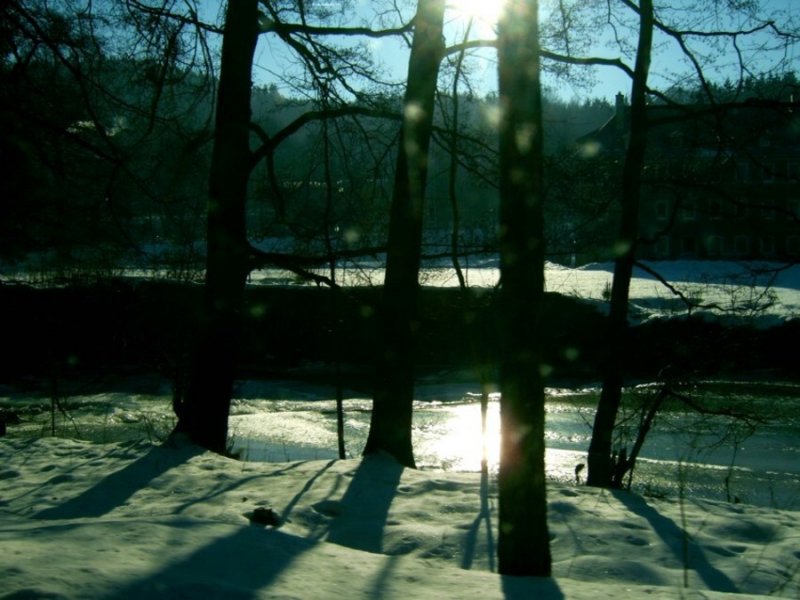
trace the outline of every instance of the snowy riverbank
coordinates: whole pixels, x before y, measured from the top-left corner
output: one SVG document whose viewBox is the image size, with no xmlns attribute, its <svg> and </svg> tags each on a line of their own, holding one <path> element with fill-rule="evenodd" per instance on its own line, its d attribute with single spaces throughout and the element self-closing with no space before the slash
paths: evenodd
<svg viewBox="0 0 800 600">
<path fill-rule="evenodd" d="M 549 513 L 555 578 L 548 580 L 502 578 L 495 575 L 496 497 L 492 483 L 475 474 L 404 470 L 389 460 L 314 461 L 294 463 L 242 463 L 184 445 L 153 446 L 145 443 L 104 445 L 50 438 L 37 440 L 7 439 L 0 442 L 0 598 L 98 599 L 103 598 L 437 598 L 651 598 L 759 596 L 797 597 L 800 592 L 800 513 L 693 499 L 655 499 L 561 484 L 549 486 Z M 251 523 L 252 510 L 269 506 L 283 523 L 278 529 Z"/>
<path fill-rule="evenodd" d="M 700 314 L 708 318 L 744 319 L 763 327 L 775 326 L 788 319 L 800 317 L 800 265 L 761 261 L 712 261 L 679 260 L 643 262 L 634 269 L 630 290 L 632 320 L 636 322 L 694 314 Z M 607 303 L 606 297 L 613 279 L 614 263 L 594 263 L 573 267 L 547 262 L 545 266 L 545 283 L 547 291 L 580 298 L 596 304 L 602 309 Z M 491 288 L 499 283 L 499 260 L 492 255 L 461 263 L 467 285 L 479 288 Z M 339 275 L 343 284 L 350 286 L 381 285 L 385 272 L 381 264 L 359 264 L 347 263 L 340 265 Z M 457 276 L 448 259 L 426 263 L 421 272 L 419 281 L 426 286 L 448 288 L 460 285 Z M 268 285 L 292 280 L 292 275 L 282 270 L 268 269 L 252 273 L 251 284 Z M 327 275 L 322 269 L 318 274 Z"/>
</svg>

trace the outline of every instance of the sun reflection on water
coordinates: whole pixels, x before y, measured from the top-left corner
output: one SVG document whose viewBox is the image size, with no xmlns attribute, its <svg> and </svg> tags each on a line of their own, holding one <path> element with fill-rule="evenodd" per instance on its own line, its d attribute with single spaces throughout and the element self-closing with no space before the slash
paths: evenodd
<svg viewBox="0 0 800 600">
<path fill-rule="evenodd" d="M 478 395 L 467 394 L 464 402 L 432 402 L 420 401 L 415 403 L 412 436 L 417 465 L 421 468 L 468 472 L 480 471 L 484 460 L 489 472 L 496 473 L 499 466 L 500 444 L 500 408 L 497 394 L 490 394 L 484 424 Z M 298 460 L 312 458 L 335 458 L 336 436 L 334 415 L 325 402 L 294 403 L 297 410 L 289 410 L 283 401 L 264 401 L 261 410 L 231 416 L 232 445 L 247 460 Z M 549 402 L 547 408 L 548 423 L 546 461 L 548 475 L 560 480 L 572 480 L 575 466 L 584 460 L 583 449 L 588 443 L 588 425 L 580 415 L 581 410 L 568 410 L 559 402 Z M 348 458 L 361 456 L 369 429 L 369 402 L 362 400 L 345 401 L 345 439 Z"/>
<path fill-rule="evenodd" d="M 428 458 L 435 459 L 438 464 L 434 465 L 420 464 L 421 467 L 430 466 L 443 467 L 458 471 L 480 471 L 482 460 L 486 459 L 490 471 L 495 470 L 499 463 L 500 435 L 500 416 L 498 403 L 490 402 L 487 408 L 485 430 L 485 436 L 483 431 L 480 404 L 474 403 L 453 405 L 437 408 L 447 416 L 442 419 L 435 431 L 425 432 L 418 430 L 415 441 L 422 459 Z"/>
<path fill-rule="evenodd" d="M 419 467 L 460 471 L 480 471 L 484 459 L 490 473 L 496 473 L 499 467 L 501 434 L 499 402 L 494 394 L 488 403 L 484 428 L 481 415 L 481 408 L 478 402 L 436 406 L 436 425 L 430 426 L 424 409 L 417 411 L 414 433 L 414 447 Z M 580 420 L 565 424 L 558 406 L 548 406 L 548 421 L 553 416 L 562 431 L 557 433 L 548 431 L 547 444 L 560 447 L 547 447 L 545 457 L 547 474 L 550 478 L 562 481 L 574 481 L 576 465 L 585 461 L 585 454 L 581 447 L 588 444 L 588 435 L 580 430 L 582 424 Z"/>
</svg>

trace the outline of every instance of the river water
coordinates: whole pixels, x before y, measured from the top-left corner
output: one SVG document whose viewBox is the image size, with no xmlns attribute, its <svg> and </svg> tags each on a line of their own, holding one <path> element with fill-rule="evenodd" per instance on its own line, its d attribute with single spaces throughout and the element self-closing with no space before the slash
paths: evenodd
<svg viewBox="0 0 800 600">
<path fill-rule="evenodd" d="M 647 438 L 632 479 L 632 488 L 641 493 L 660 495 L 683 494 L 783 508 L 800 508 L 800 387 L 746 384 L 707 384 L 686 394 L 713 412 L 753 413 L 764 421 L 751 424 L 726 416 L 699 413 L 678 402 L 665 405 Z M 335 402 L 323 390 L 307 391 L 305 398 L 287 382 L 283 390 L 274 390 L 270 398 L 247 397 L 236 401 L 231 419 L 232 448 L 245 460 L 275 461 L 337 458 L 337 447 Z M 466 386 L 438 386 L 420 386 L 415 404 L 412 436 L 418 468 L 479 472 L 484 455 L 491 473 L 497 473 L 500 436 L 498 394 L 489 394 L 485 433 L 482 424 L 480 394 Z M 598 393 L 596 389 L 574 390 L 548 389 L 546 407 L 546 467 L 549 478 L 564 482 L 576 482 L 576 465 L 585 464 Z M 369 428 L 371 401 L 352 397 L 344 401 L 344 433 L 347 456 L 354 457 L 361 455 Z M 640 418 L 638 409 L 655 393 L 651 385 L 630 389 L 625 397 L 622 430 L 630 436 L 617 442 L 629 450 Z"/>
<path fill-rule="evenodd" d="M 800 385 L 713 383 L 683 391 L 694 401 L 715 412 L 753 413 L 764 420 L 753 427 L 729 417 L 697 413 L 679 402 L 665 405 L 646 440 L 632 480 L 632 488 L 639 493 L 674 496 L 681 494 L 800 510 Z M 230 419 L 231 450 L 245 461 L 292 461 L 337 458 L 335 395 L 333 387 L 288 380 L 263 382 L 242 382 L 237 388 Z M 146 438 L 156 441 L 167 435 L 174 423 L 168 387 L 163 381 L 134 392 L 128 390 L 63 396 L 60 410 L 51 413 L 48 396 L 0 389 L 0 407 L 20 412 L 23 422 L 9 426 L 9 436 L 57 435 L 107 442 Z M 497 473 L 500 436 L 498 394 L 489 393 L 485 432 L 482 426 L 480 391 L 476 385 L 439 383 L 417 386 L 412 439 L 419 468 L 458 471 L 479 471 L 485 454 L 490 473 Z M 598 393 L 596 388 L 580 389 L 548 389 L 546 407 L 546 467 L 549 478 L 566 483 L 576 483 L 575 466 L 585 464 Z M 344 433 L 347 457 L 360 457 L 369 428 L 371 402 L 363 393 L 348 390 L 344 402 Z M 617 443 L 630 449 L 639 418 L 638 408 L 652 398 L 653 386 L 638 386 L 625 393 L 620 430 L 631 435 Z"/>
</svg>

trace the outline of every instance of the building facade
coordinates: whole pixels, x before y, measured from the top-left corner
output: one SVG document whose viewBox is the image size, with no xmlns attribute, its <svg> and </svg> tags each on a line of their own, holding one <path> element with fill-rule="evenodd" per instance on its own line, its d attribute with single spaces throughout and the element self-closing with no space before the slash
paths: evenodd
<svg viewBox="0 0 800 600">
<path fill-rule="evenodd" d="M 728 105 L 650 106 L 648 110 L 648 153 L 642 178 L 639 257 L 652 260 L 705 259 L 796 261 L 800 258 L 800 103 L 753 101 Z M 603 168 L 615 168 L 621 173 L 628 133 L 628 108 L 621 94 L 617 98 L 616 112 L 603 126 L 578 139 L 579 153 L 585 160 L 598 161 Z"/>
</svg>

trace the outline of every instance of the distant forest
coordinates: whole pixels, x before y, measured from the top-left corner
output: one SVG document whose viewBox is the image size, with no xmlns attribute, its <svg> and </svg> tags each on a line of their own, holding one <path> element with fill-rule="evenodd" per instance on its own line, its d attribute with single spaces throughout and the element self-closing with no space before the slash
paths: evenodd
<svg viewBox="0 0 800 600">
<path fill-rule="evenodd" d="M 154 78 L 158 77 L 158 64 L 98 58 L 102 66 L 92 83 L 103 91 L 88 107 L 85 89 L 66 66 L 33 60 L 24 68 L 3 64 L 0 152 L 7 175 L 1 182 L 3 199 L 0 218 L 0 259 L 26 268 L 60 271 L 110 271 L 138 267 L 166 268 L 177 274 L 201 267 L 216 82 L 193 72 L 177 72 L 159 83 L 159 114 L 152 113 Z M 319 251 L 325 233 L 320 228 L 329 178 L 337 201 L 328 217 L 347 244 L 374 248 L 385 237 L 399 123 L 400 96 L 381 99 L 388 118 L 360 116 L 335 124 L 336 146 L 326 175 L 319 148 L 324 125 L 312 121 L 281 141 L 270 172 L 259 168 L 251 182 L 248 225 L 253 240 L 303 252 Z M 497 215 L 496 155 L 492 115 L 498 105 L 496 95 L 480 98 L 465 95 L 459 98 L 461 127 L 465 132 L 456 188 L 464 241 L 480 247 L 492 239 Z M 614 112 L 608 101 L 563 102 L 553 96 L 545 102 L 546 146 L 554 166 L 570 159 L 578 137 L 602 125 Z M 446 239 L 453 221 L 448 185 L 447 111 L 440 102 L 432 152 L 426 223 L 430 243 Z M 253 122 L 270 135 L 280 132 L 317 107 L 312 100 L 282 96 L 275 85 L 252 89 Z"/>
</svg>

